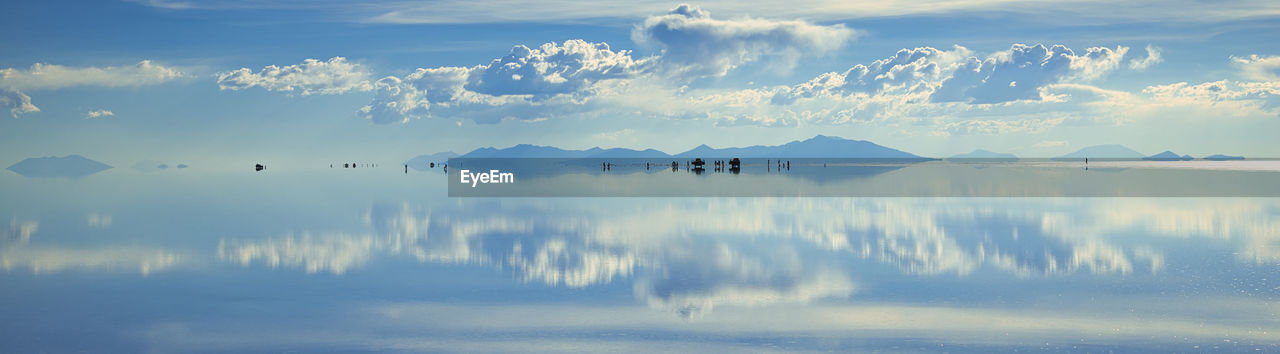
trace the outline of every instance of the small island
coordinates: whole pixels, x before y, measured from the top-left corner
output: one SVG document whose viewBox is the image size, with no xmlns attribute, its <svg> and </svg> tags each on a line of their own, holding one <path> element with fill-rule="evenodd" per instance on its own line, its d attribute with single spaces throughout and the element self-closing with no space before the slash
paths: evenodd
<svg viewBox="0 0 1280 354">
<path fill-rule="evenodd" d="M 1245 160 L 1245 156 L 1236 156 L 1220 154 L 1211 155 L 1203 158 L 1205 160 L 1217 161 L 1236 160 Z"/>
<path fill-rule="evenodd" d="M 51 156 L 27 158 L 8 167 L 11 171 L 27 177 L 57 177 L 76 178 L 91 175 L 112 168 L 112 166 L 78 155 L 70 155 L 62 157 Z"/>
</svg>

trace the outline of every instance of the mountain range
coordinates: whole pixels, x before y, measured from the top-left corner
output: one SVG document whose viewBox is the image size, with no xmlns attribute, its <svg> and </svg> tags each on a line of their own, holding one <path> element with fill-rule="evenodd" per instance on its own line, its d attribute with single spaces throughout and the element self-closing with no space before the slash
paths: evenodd
<svg viewBox="0 0 1280 354">
<path fill-rule="evenodd" d="M 605 149 L 598 147 L 582 150 L 568 150 L 550 146 L 520 144 L 505 148 L 483 147 L 460 155 L 450 152 L 419 156 L 406 162 L 411 167 L 425 170 L 430 162 L 440 163 L 452 157 L 477 158 L 700 158 L 874 158 L 901 159 L 930 159 L 910 153 L 876 144 L 869 141 L 855 140 L 823 135 L 817 135 L 810 139 L 793 141 L 780 145 L 756 145 L 745 147 L 714 148 L 704 144 L 684 152 L 671 154 L 654 149 L 637 150 L 624 148 Z M 1108 159 L 1188 160 L 1193 158 L 1188 155 L 1178 155 L 1170 151 L 1148 156 L 1120 144 L 1107 144 L 1086 147 L 1053 159 L 1068 160 L 1089 158 Z M 1018 160 L 1017 155 L 978 149 L 971 152 L 950 157 L 952 159 L 979 159 Z M 1244 159 L 1240 156 L 1215 155 L 1204 158 L 1210 160 Z"/>
<path fill-rule="evenodd" d="M 1167 150 L 1160 153 L 1154 155 L 1143 157 L 1143 160 L 1156 161 L 1177 161 L 1181 160 L 1185 161 L 1195 159 L 1189 155 L 1179 155 L 1171 151 Z"/>
<path fill-rule="evenodd" d="M 970 159 L 993 160 L 1006 160 L 1011 161 L 1020 159 L 1016 155 L 1008 153 L 1002 153 L 994 152 L 982 149 L 977 149 L 969 153 L 961 154 L 950 157 L 950 159 Z"/>
<path fill-rule="evenodd" d="M 1124 146 L 1117 144 L 1106 144 L 1086 147 L 1071 153 L 1060 156 L 1054 159 L 1082 159 L 1086 158 L 1109 159 L 1140 159 L 1147 156 L 1143 154 Z"/>
<path fill-rule="evenodd" d="M 868 141 L 856 140 L 818 135 L 810 139 L 772 146 L 758 145 L 746 147 L 713 148 L 704 144 L 685 152 L 672 155 L 655 149 L 637 150 L 622 148 L 603 149 L 598 147 L 585 150 L 567 150 L 549 146 L 522 144 L 502 149 L 488 147 L 476 149 L 460 156 L 467 158 L 661 158 L 675 157 L 728 158 L 734 157 L 749 158 L 766 158 L 770 157 L 791 158 L 881 158 L 904 159 L 924 159 L 919 156 L 899 150 L 882 146 Z"/>
</svg>

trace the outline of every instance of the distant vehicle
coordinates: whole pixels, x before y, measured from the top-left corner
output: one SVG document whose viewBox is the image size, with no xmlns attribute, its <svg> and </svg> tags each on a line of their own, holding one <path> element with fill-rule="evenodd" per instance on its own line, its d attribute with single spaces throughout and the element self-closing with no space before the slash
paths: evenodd
<svg viewBox="0 0 1280 354">
<path fill-rule="evenodd" d="M 261 164 L 255 164 L 255 171 L 260 171 L 264 170 L 264 166 Z"/>
</svg>

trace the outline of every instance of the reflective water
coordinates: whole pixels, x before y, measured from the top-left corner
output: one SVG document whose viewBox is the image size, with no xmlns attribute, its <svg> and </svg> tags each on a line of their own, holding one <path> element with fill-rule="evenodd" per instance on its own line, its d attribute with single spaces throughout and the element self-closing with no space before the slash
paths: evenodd
<svg viewBox="0 0 1280 354">
<path fill-rule="evenodd" d="M 684 159 L 637 159 L 450 158 L 448 195 L 460 197 L 894 197 L 1280 197 L 1280 160 L 1208 161 L 1170 161 L 1096 160 L 1089 164 L 1079 161 L 1036 160 L 998 161 L 986 159 L 933 160 L 853 159 L 787 159 L 745 159 L 738 169 L 706 163 L 703 169 L 694 168 Z M 477 178 L 491 173 L 497 183 L 485 183 Z M 503 174 L 513 178 L 499 179 Z"/>
<path fill-rule="evenodd" d="M 410 351 L 837 351 L 860 350 L 986 352 L 1018 349 L 1084 351 L 1280 351 L 1280 198 L 446 198 L 445 174 L 388 169 L 292 171 L 200 171 L 158 174 L 111 170 L 81 179 L 42 179 L 0 174 L 0 212 L 9 223 L 0 227 L 0 319 L 0 351 Z"/>
</svg>

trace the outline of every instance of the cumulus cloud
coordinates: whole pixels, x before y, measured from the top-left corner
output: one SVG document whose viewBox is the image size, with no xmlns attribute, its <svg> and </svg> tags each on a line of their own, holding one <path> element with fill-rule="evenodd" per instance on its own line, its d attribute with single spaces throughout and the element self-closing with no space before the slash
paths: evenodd
<svg viewBox="0 0 1280 354">
<path fill-rule="evenodd" d="M 911 49 L 903 49 L 888 58 L 877 60 L 868 65 L 857 64 L 842 73 L 833 72 L 820 75 L 804 83 L 788 87 L 780 87 L 778 93 L 771 98 L 771 102 L 777 104 L 789 104 L 800 98 L 811 98 L 823 96 L 841 96 L 851 94 L 873 95 L 887 93 L 902 95 L 920 92 L 929 92 L 935 90 L 942 81 L 954 73 L 961 61 L 972 53 L 967 49 L 957 45 L 953 50 L 947 51 L 926 47 Z"/>
<path fill-rule="evenodd" d="M 39 108 L 32 104 L 30 97 L 22 92 L 11 89 L 0 88 L 0 107 L 8 108 L 13 118 L 19 118 L 20 115 L 40 111 Z"/>
<path fill-rule="evenodd" d="M 281 67 L 273 65 L 267 66 L 255 73 L 249 67 L 217 74 L 217 82 L 221 90 L 238 90 L 257 87 L 270 91 L 297 92 L 302 95 L 323 94 L 341 94 L 353 91 L 369 91 L 373 89 L 369 71 L 360 64 L 348 62 L 345 57 L 334 57 L 325 62 L 315 59 L 307 59 L 298 64 Z"/>
<path fill-rule="evenodd" d="M 1010 122 L 995 121 L 991 116 L 1012 116 L 1018 113 L 1069 110 L 1110 96 L 1054 86 L 1095 81 L 1120 68 L 1129 47 L 1091 47 L 1078 52 L 1062 45 L 1014 44 L 1008 50 L 980 56 L 961 46 L 942 49 L 927 47 L 903 49 L 886 58 L 821 75 L 798 84 L 746 89 L 688 88 L 672 75 L 685 79 L 722 76 L 745 63 L 777 59 L 787 62 L 799 56 L 828 54 L 851 39 L 856 32 L 842 26 L 821 26 L 801 21 L 783 21 L 749 18 L 717 19 L 704 9 L 682 4 L 664 14 L 649 17 L 633 28 L 632 37 L 638 43 L 662 49 L 656 56 L 638 58 L 627 50 L 612 50 L 608 44 L 574 40 L 531 47 L 516 45 L 509 54 L 483 65 L 421 68 L 405 76 L 388 76 L 370 84 L 376 97 L 356 114 L 376 124 L 404 123 L 410 120 L 437 116 L 470 120 L 484 124 L 507 120 L 538 121 L 552 117 L 605 112 L 624 112 L 675 119 L 705 119 L 719 126 L 753 126 L 794 127 L 806 124 L 841 124 L 898 121 L 924 121 L 944 117 L 964 118 L 942 122 L 950 133 L 1040 132 L 1063 122 L 1062 115 Z"/>
<path fill-rule="evenodd" d="M 1129 63 L 1129 69 L 1142 71 L 1156 64 L 1163 62 L 1162 53 L 1162 49 L 1152 45 L 1147 45 L 1146 47 L 1147 57 L 1140 59 L 1132 59 Z"/>
<path fill-rule="evenodd" d="M 1078 55 L 1068 47 L 1061 45 L 1045 46 L 1041 44 L 1032 45 L 1014 44 L 1008 51 L 997 53 L 985 59 L 971 58 L 964 64 L 929 97 L 934 102 L 966 102 L 978 104 L 999 103 L 1020 100 L 1041 100 L 1040 88 L 1070 79 L 1089 80 L 1096 79 L 1114 70 L 1129 48 L 1123 46 L 1113 49 L 1102 47 L 1088 48 L 1083 55 Z"/>
<path fill-rule="evenodd" d="M 1191 84 L 1184 82 L 1162 85 L 1148 86 L 1142 91 L 1154 98 L 1164 100 L 1203 101 L 1213 102 L 1248 99 L 1265 99 L 1273 97 L 1280 93 L 1280 82 L 1243 82 L 1227 80 L 1207 82 L 1197 84 Z"/>
<path fill-rule="evenodd" d="M 1114 49 L 1100 47 L 1088 48 L 1084 55 L 1076 55 L 1071 49 L 1061 45 L 1054 46 L 1015 44 L 1007 51 L 999 52 L 982 58 L 976 57 L 969 49 L 959 46 L 946 50 L 927 47 L 900 50 L 892 56 L 866 64 L 858 64 L 841 73 L 826 73 L 804 83 L 779 88 L 770 102 L 782 105 L 794 103 L 798 99 L 827 97 L 865 99 L 878 95 L 891 95 L 900 97 L 913 103 L 938 102 L 960 102 L 978 104 L 1002 103 L 1020 100 L 1042 100 L 1042 89 L 1058 83 L 1096 79 L 1117 68 L 1127 48 L 1121 46 Z"/>
<path fill-rule="evenodd" d="M 936 124 L 939 134 L 988 134 L 1004 132 L 1041 132 L 1070 120 L 1105 121 L 1080 115 L 1084 108 L 1100 108 L 1101 102 L 1127 97 L 1123 94 L 1082 84 L 1097 79 L 1118 68 L 1127 48 L 1087 48 L 1082 55 L 1062 45 L 1054 46 L 1015 44 L 1009 50 L 981 56 L 959 45 L 946 50 L 928 47 L 903 49 L 891 56 L 865 64 L 856 64 L 846 71 L 825 73 L 800 84 L 710 93 L 685 98 L 683 108 L 689 118 L 707 117 L 715 119 L 717 125 L 795 126 L 801 124 Z"/>
<path fill-rule="evenodd" d="M 1233 57 L 1232 61 L 1241 68 L 1244 77 L 1252 80 L 1263 81 L 1280 81 L 1280 56 L 1260 56 L 1255 54 L 1247 57 Z"/>
<path fill-rule="evenodd" d="M 648 17 L 632 30 L 632 38 L 636 43 L 662 48 L 662 54 L 658 60 L 664 71 L 676 76 L 723 76 L 737 66 L 760 59 L 765 56 L 782 59 L 784 63 L 793 63 L 796 58 L 805 55 L 819 55 L 831 52 L 841 47 L 854 36 L 855 32 L 842 25 L 821 26 L 801 21 L 782 21 L 747 18 L 732 20 L 721 20 L 712 18 L 710 12 L 689 4 L 682 4 L 663 15 Z"/>
<path fill-rule="evenodd" d="M 99 109 L 95 110 L 91 110 L 86 113 L 86 119 L 91 119 L 109 116 L 113 116 L 114 114 L 112 111 L 104 109 Z"/>
<path fill-rule="evenodd" d="M 158 84 L 186 77 L 184 73 L 174 68 L 156 64 L 148 59 L 131 66 L 85 67 L 73 67 L 42 63 L 36 63 L 25 69 L 10 68 L 0 69 L 0 107 L 8 108 L 12 116 L 16 118 L 23 114 L 41 111 L 23 91 L 59 89 L 78 86 L 133 87 Z"/>
<path fill-rule="evenodd" d="M 405 77 L 387 77 L 374 82 L 375 98 L 370 104 L 360 109 L 358 115 L 376 124 L 386 124 L 433 116 L 432 112 L 445 111 L 454 116 L 470 118 L 479 123 L 495 123 L 503 119 L 534 120 L 552 113 L 576 109 L 598 94 L 604 81 L 634 77 L 644 72 L 648 60 L 635 60 L 627 50 L 614 51 L 605 43 L 594 43 L 581 40 L 569 40 L 562 43 L 547 43 L 534 49 L 517 44 L 508 55 L 484 65 L 465 67 L 420 68 Z"/>
<path fill-rule="evenodd" d="M 130 87 L 158 84 L 185 77 L 184 73 L 174 68 L 156 64 L 149 60 L 144 60 L 131 66 L 87 67 L 71 67 L 53 64 L 37 63 L 25 70 L 12 68 L 0 69 L 0 87 L 26 90 L 57 89 L 78 86 Z"/>
<path fill-rule="evenodd" d="M 1223 116 L 1245 117 L 1272 116 L 1280 115 L 1280 56 L 1270 57 L 1252 55 L 1248 57 L 1233 57 L 1230 61 L 1240 69 L 1240 76 L 1248 80 L 1239 81 L 1227 79 L 1197 83 L 1179 82 L 1168 84 L 1148 86 L 1141 91 L 1145 95 L 1139 103 L 1141 108 L 1148 111 L 1161 110 L 1167 111 L 1176 110 L 1184 114 L 1191 112 L 1198 116 L 1218 117 Z"/>
</svg>

